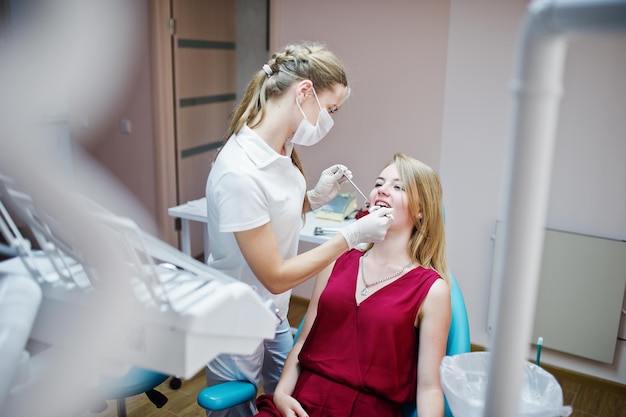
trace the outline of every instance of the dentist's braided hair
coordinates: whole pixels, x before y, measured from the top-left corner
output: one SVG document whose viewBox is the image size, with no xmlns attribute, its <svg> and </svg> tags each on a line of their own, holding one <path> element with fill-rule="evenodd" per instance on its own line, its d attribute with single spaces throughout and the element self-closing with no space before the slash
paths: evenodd
<svg viewBox="0 0 626 417">
<path fill-rule="evenodd" d="M 347 78 L 344 67 L 335 54 L 324 45 L 319 43 L 302 43 L 287 46 L 273 55 L 266 65 L 255 74 L 231 120 L 226 139 L 241 129 L 245 124 L 250 122 L 260 115 L 256 124 L 249 126 L 252 128 L 263 120 L 266 101 L 273 97 L 281 96 L 295 82 L 306 79 L 311 80 L 318 94 L 333 87 L 338 84 L 348 87 Z"/>
<path fill-rule="evenodd" d="M 244 125 L 256 120 L 256 124 L 248 124 L 251 129 L 263 121 L 267 99 L 280 96 L 295 82 L 307 79 L 311 80 L 318 94 L 326 90 L 331 89 L 337 84 L 348 86 L 347 77 L 344 67 L 335 54 L 324 45 L 319 43 L 306 42 L 304 43 L 288 45 L 274 55 L 253 77 L 231 119 L 229 127 L 224 139 L 224 143 L 234 134 L 239 132 Z M 305 174 L 295 148 L 291 155 L 293 163 Z"/>
</svg>

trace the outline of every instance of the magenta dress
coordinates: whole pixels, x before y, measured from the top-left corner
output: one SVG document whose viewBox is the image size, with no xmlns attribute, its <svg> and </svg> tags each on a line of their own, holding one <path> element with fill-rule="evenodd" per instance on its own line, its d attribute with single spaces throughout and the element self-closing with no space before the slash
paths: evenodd
<svg viewBox="0 0 626 417">
<path fill-rule="evenodd" d="M 402 417 L 402 404 L 416 401 L 418 333 L 414 323 L 417 313 L 431 286 L 440 276 L 436 271 L 419 266 L 385 287 L 372 294 L 357 306 L 355 296 L 361 251 L 351 250 L 338 259 L 326 287 L 320 297 L 316 319 L 299 356 L 301 372 L 293 394 L 311 417 Z M 258 416 L 280 416 L 269 395 L 262 395 L 257 400 Z"/>
</svg>

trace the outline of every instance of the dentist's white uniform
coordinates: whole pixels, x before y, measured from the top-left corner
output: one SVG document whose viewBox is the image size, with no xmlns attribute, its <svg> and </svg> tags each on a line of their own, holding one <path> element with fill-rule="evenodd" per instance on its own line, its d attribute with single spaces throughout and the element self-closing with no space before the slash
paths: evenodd
<svg viewBox="0 0 626 417">
<path fill-rule="evenodd" d="M 275 339 L 264 341 L 253 355 L 220 355 L 207 365 L 207 384 L 212 385 L 225 380 L 248 380 L 257 385 L 262 374 L 264 392 L 273 393 L 287 355 L 293 344 L 287 314 L 291 291 L 276 295 L 270 293 L 254 275 L 245 260 L 234 236 L 234 232 L 249 230 L 271 222 L 282 259 L 296 257 L 298 250 L 299 235 L 302 225 L 302 206 L 306 190 L 305 178 L 289 157 L 293 146 L 289 141 L 285 146 L 287 156 L 279 155 L 262 139 L 245 125 L 239 133 L 230 138 L 223 147 L 210 172 L 206 187 L 209 247 L 211 253 L 207 262 L 210 266 L 250 285 L 265 299 L 272 299 L 277 306 L 282 323 L 278 326 Z M 253 410 L 250 404 L 220 412 L 206 412 L 210 416 L 249 416 Z"/>
</svg>

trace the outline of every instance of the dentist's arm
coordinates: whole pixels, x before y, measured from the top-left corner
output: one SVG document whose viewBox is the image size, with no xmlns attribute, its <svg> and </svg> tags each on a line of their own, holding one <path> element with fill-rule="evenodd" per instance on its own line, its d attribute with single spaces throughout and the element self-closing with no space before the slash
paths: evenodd
<svg viewBox="0 0 626 417">
<path fill-rule="evenodd" d="M 377 242 L 383 240 L 392 220 L 390 216 L 394 209 L 389 208 L 380 208 L 340 230 L 337 234 L 326 242 L 308 251 L 289 259 L 283 259 L 280 254 L 271 223 L 249 230 L 235 233 L 235 237 L 246 261 L 255 275 L 271 293 L 279 294 L 293 288 L 318 273 L 347 250 L 361 243 Z"/>
</svg>

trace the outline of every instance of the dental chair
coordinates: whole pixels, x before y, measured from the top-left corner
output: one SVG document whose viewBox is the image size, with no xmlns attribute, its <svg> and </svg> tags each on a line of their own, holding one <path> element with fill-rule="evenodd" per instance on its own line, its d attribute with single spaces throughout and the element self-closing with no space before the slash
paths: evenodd
<svg viewBox="0 0 626 417">
<path fill-rule="evenodd" d="M 124 376 L 117 378 L 103 378 L 100 383 L 94 396 L 99 399 L 97 404 L 92 407 L 91 412 L 103 412 L 107 407 L 106 400 L 116 400 L 118 417 L 127 417 L 125 399 L 134 396 L 145 393 L 158 409 L 167 403 L 167 397 L 154 389 L 167 379 L 169 375 L 134 366 Z M 32 273 L 35 283 L 37 278 L 41 278 L 42 272 L 33 261 L 39 254 L 40 258 L 44 253 L 39 249 L 33 249 L 31 241 L 25 238 L 0 198 L 0 254 L 12 257 L 22 257 L 24 261 L 24 274 Z M 28 201 L 29 197 L 24 195 L 11 198 L 11 192 L 5 184 L 9 179 L 2 177 L 0 187 L 0 197 L 13 202 Z M 36 240 L 36 248 L 43 247 L 49 251 L 53 250 L 53 244 L 44 238 L 37 229 L 33 229 L 33 235 Z M 26 341 L 24 341 L 23 349 L 26 349 Z"/>
<path fill-rule="evenodd" d="M 119 378 L 111 378 L 103 379 L 98 389 L 100 395 L 107 400 L 115 400 L 117 404 L 117 413 L 118 417 L 127 417 L 126 406 L 126 398 L 145 393 L 149 400 L 158 408 L 163 407 L 168 401 L 167 397 L 155 389 L 159 385 L 169 378 L 169 375 L 154 371 L 138 367 L 133 367 L 127 374 Z M 107 407 L 105 400 L 100 406 L 92 408 L 91 412 L 103 412 Z"/>
<path fill-rule="evenodd" d="M 202 389 L 197 396 L 197 403 L 206 410 L 216 411 L 223 410 L 254 399 L 258 393 L 255 385 L 247 381 L 230 381 Z M 452 314 L 446 349 L 446 355 L 450 356 L 458 354 L 470 352 L 470 335 L 468 318 L 464 299 L 455 277 L 451 275 L 451 306 Z M 403 411 L 405 417 L 418 417 L 414 402 L 406 405 Z M 446 401 L 445 408 L 445 417 L 454 417 L 451 412 Z M 297 339 L 302 326 L 301 322 L 295 337 Z"/>
</svg>

